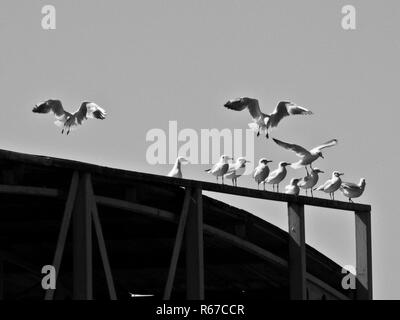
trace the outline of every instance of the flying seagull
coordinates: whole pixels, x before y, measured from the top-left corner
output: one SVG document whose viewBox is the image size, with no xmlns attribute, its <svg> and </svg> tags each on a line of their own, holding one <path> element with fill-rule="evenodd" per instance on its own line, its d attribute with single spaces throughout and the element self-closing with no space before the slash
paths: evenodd
<svg viewBox="0 0 400 320">
<path fill-rule="evenodd" d="M 275 185 L 277 185 L 277 192 L 279 192 L 279 185 L 281 181 L 283 181 L 287 174 L 287 171 L 286 166 L 291 165 L 290 163 L 286 162 L 280 162 L 278 168 L 270 173 L 268 177 L 265 179 L 265 183 L 274 185 L 273 186 L 273 191 L 275 191 Z"/>
<path fill-rule="evenodd" d="M 260 158 L 258 166 L 254 169 L 253 173 L 253 177 L 257 184 L 259 190 L 259 184 L 262 183 L 264 184 L 264 191 L 265 189 L 265 185 L 264 180 L 268 177 L 270 170 L 268 166 L 268 163 L 274 162 L 272 160 L 268 160 L 265 158 Z"/>
<path fill-rule="evenodd" d="M 315 169 L 311 170 L 310 174 L 308 174 L 298 182 L 298 186 L 303 189 L 305 189 L 306 194 L 307 196 L 307 190 L 310 189 L 312 198 L 313 196 L 313 188 L 317 183 L 319 179 L 319 173 L 324 173 L 324 172 L 317 168 L 313 168 Z"/>
<path fill-rule="evenodd" d="M 335 200 L 334 197 L 334 192 L 338 190 L 340 187 L 342 183 L 340 176 L 344 175 L 344 173 L 341 173 L 335 170 L 332 174 L 332 178 L 328 180 L 317 188 L 313 189 L 317 191 L 322 191 L 326 193 L 329 193 L 331 200 Z"/>
<path fill-rule="evenodd" d="M 72 113 L 65 111 L 60 100 L 48 100 L 40 104 L 36 104 L 32 111 L 35 113 L 49 113 L 51 110 L 54 114 L 56 119 L 55 124 L 60 127 L 64 127 L 61 132 L 63 134 L 66 129 L 68 135 L 72 128 L 76 127 L 82 124 L 84 120 L 90 118 L 104 120 L 106 115 L 105 110 L 100 107 L 96 104 L 92 102 L 83 102 L 78 110 Z"/>
<path fill-rule="evenodd" d="M 256 99 L 245 97 L 234 99 L 226 102 L 224 106 L 229 109 L 237 111 L 241 111 L 247 108 L 253 120 L 253 123 L 249 123 L 250 128 L 257 132 L 257 136 L 259 136 L 261 131 L 266 133 L 266 138 L 269 138 L 269 132 L 270 128 L 277 127 L 280 121 L 287 116 L 294 115 L 309 115 L 313 113 L 305 108 L 299 106 L 291 102 L 287 101 L 283 101 L 279 102 L 275 109 L 272 113 L 268 114 L 263 113 L 260 109 L 258 100 Z"/>
<path fill-rule="evenodd" d="M 288 150 L 294 151 L 297 156 L 301 158 L 299 161 L 291 165 L 294 169 L 302 168 L 300 167 L 305 167 L 308 176 L 307 164 L 313 171 L 312 163 L 320 157 L 323 158 L 322 149 L 336 145 L 338 143 L 337 139 L 333 139 L 321 145 L 314 148 L 309 151 L 299 145 L 287 143 L 274 138 L 273 140 L 280 146 Z"/>
<path fill-rule="evenodd" d="M 351 198 L 356 198 L 361 196 L 363 193 L 366 185 L 366 181 L 363 177 L 360 181 L 359 184 L 347 182 L 342 182 L 341 186 L 340 187 L 340 191 L 342 191 L 343 195 L 349 198 L 349 202 L 353 202 Z"/>
<path fill-rule="evenodd" d="M 173 167 L 169 173 L 168 174 L 169 177 L 181 178 L 183 177 L 181 168 L 181 164 L 184 163 L 189 163 L 189 161 L 183 157 L 178 157 Z"/>
<path fill-rule="evenodd" d="M 299 179 L 295 178 L 297 179 L 291 179 L 290 184 L 285 187 L 285 192 L 286 194 L 299 195 L 300 190 L 298 186 Z"/>
<path fill-rule="evenodd" d="M 230 179 L 232 180 L 232 184 L 237 187 L 237 178 L 241 176 L 245 172 L 246 168 L 246 163 L 247 163 L 251 162 L 247 160 L 243 157 L 239 157 L 236 161 L 235 163 L 229 164 L 229 166 L 228 171 L 224 178 Z"/>
<path fill-rule="evenodd" d="M 222 176 L 222 184 L 224 184 L 224 176 L 227 172 L 229 168 L 229 165 L 228 160 L 232 159 L 232 158 L 226 155 L 222 155 L 220 158 L 219 162 L 218 162 L 210 169 L 204 170 L 208 173 L 210 173 L 216 177 L 218 183 L 218 177 Z"/>
</svg>

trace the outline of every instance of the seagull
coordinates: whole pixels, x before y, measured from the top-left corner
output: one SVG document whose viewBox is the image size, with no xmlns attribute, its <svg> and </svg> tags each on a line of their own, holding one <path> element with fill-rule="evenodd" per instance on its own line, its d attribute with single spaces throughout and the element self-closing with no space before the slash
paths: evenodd
<svg viewBox="0 0 400 320">
<path fill-rule="evenodd" d="M 308 164 L 312 170 L 313 169 L 311 164 L 320 157 L 323 158 L 322 149 L 336 145 L 338 143 L 337 139 L 333 139 L 321 145 L 314 148 L 309 151 L 299 145 L 287 143 L 274 138 L 273 140 L 280 146 L 288 150 L 294 151 L 297 156 L 302 159 L 291 165 L 293 169 L 297 169 L 304 166 L 308 175 L 309 173 L 307 169 Z"/>
<path fill-rule="evenodd" d="M 305 108 L 299 106 L 291 102 L 287 101 L 280 101 L 273 112 L 269 114 L 262 113 L 260 109 L 258 100 L 256 99 L 246 97 L 243 97 L 231 100 L 230 100 L 224 104 L 225 107 L 232 110 L 239 111 L 246 109 L 250 112 L 250 114 L 253 119 L 253 123 L 248 124 L 250 128 L 257 132 L 257 138 L 260 134 L 260 131 L 266 132 L 266 138 L 269 139 L 269 129 L 272 128 L 277 127 L 279 123 L 284 117 L 292 115 L 310 115 L 313 113 Z"/>
<path fill-rule="evenodd" d="M 290 184 L 285 187 L 285 192 L 286 194 L 299 195 L 300 190 L 298 186 L 298 183 L 300 179 L 294 178 L 295 179 L 291 179 Z"/>
<path fill-rule="evenodd" d="M 234 186 L 237 186 L 237 178 L 241 176 L 245 171 L 246 167 L 246 163 L 248 163 L 251 161 L 247 161 L 244 157 L 239 157 L 235 163 L 229 164 L 229 168 L 227 173 L 225 176 L 225 178 L 231 179 Z"/>
<path fill-rule="evenodd" d="M 278 168 L 270 173 L 268 177 L 265 179 L 265 183 L 272 184 L 273 186 L 273 191 L 275 191 L 275 185 L 277 185 L 277 192 L 279 192 L 279 183 L 286 177 L 287 173 L 287 171 L 286 166 L 291 165 L 290 163 L 286 162 L 280 162 Z"/>
<path fill-rule="evenodd" d="M 263 158 L 259 160 L 259 162 L 258 166 L 254 169 L 253 176 L 258 186 L 258 190 L 259 188 L 259 184 L 263 182 L 264 184 L 264 191 L 265 189 L 265 185 L 264 180 L 268 177 L 270 170 L 268 166 L 268 163 L 271 163 L 272 161 L 265 158 Z"/>
<path fill-rule="evenodd" d="M 227 172 L 229 168 L 228 160 L 232 159 L 232 158 L 226 155 L 222 155 L 220 158 L 219 162 L 217 163 L 210 169 L 204 170 L 209 173 L 217 177 L 216 178 L 218 183 L 218 177 L 221 176 L 222 178 L 222 184 L 224 184 L 224 176 Z"/>
<path fill-rule="evenodd" d="M 347 182 L 342 182 L 340 189 L 342 191 L 343 195 L 349 198 L 349 202 L 353 202 L 351 198 L 356 198 L 361 196 L 363 193 L 366 185 L 366 181 L 365 178 L 361 178 L 359 184 Z"/>
<path fill-rule="evenodd" d="M 298 184 L 299 187 L 305 190 L 307 196 L 307 189 L 311 189 L 311 195 L 313 198 L 313 192 L 312 188 L 316 185 L 319 179 L 319 173 L 323 173 L 325 172 L 317 168 L 313 168 L 315 169 L 312 169 L 310 174 L 307 174 L 307 176 L 301 179 L 300 180 Z"/>
<path fill-rule="evenodd" d="M 83 102 L 78 110 L 73 113 L 65 111 L 60 100 L 48 100 L 40 104 L 36 104 L 32 111 L 35 113 L 49 113 L 51 110 L 54 114 L 56 119 L 55 124 L 60 127 L 64 127 L 61 132 L 63 134 L 66 129 L 67 131 L 67 136 L 71 130 L 71 127 L 75 127 L 82 124 L 82 122 L 88 118 L 93 118 L 102 120 L 105 119 L 106 114 L 105 110 L 100 107 L 96 104 L 92 102 Z"/>
<path fill-rule="evenodd" d="M 169 177 L 182 178 L 181 164 L 184 163 L 189 163 L 189 161 L 183 157 L 178 157 L 173 167 L 169 173 L 168 174 Z"/>
<path fill-rule="evenodd" d="M 317 188 L 313 189 L 319 191 L 324 191 L 325 193 L 329 193 L 331 200 L 335 200 L 334 197 L 334 192 L 338 190 L 340 187 L 342 183 L 340 176 L 344 175 L 344 173 L 341 173 L 335 170 L 332 174 L 332 178 L 328 180 Z"/>
</svg>

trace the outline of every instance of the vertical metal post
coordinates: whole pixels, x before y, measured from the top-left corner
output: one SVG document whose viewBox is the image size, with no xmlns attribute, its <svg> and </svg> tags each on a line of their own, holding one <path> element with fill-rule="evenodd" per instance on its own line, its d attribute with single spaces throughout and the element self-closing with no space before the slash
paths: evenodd
<svg viewBox="0 0 400 320">
<path fill-rule="evenodd" d="M 192 192 L 190 187 L 187 187 L 185 193 L 183 204 L 180 217 L 172 255 L 166 284 L 163 297 L 164 300 L 169 300 L 171 295 L 174 280 L 178 261 L 183 241 L 183 239 L 189 208 Z"/>
<path fill-rule="evenodd" d="M 192 205 L 187 218 L 187 225 L 185 233 L 186 249 L 186 275 L 187 299 L 194 300 L 204 300 L 204 256 L 203 249 L 204 245 L 203 240 L 203 214 L 202 193 L 202 189 L 199 187 L 195 187 L 193 194 L 193 198 L 196 200 L 194 206 Z"/>
<path fill-rule="evenodd" d="M 290 299 L 295 300 L 306 300 L 306 260 L 305 237 L 304 207 L 303 205 L 292 203 L 288 203 L 289 240 L 289 275 L 290 295 Z"/>
<path fill-rule="evenodd" d="M 73 214 L 73 298 L 76 300 L 93 300 L 92 265 L 92 243 L 91 212 L 92 208 L 89 189 L 90 175 L 87 173 L 82 174 L 79 182 L 79 186 Z"/>
<path fill-rule="evenodd" d="M 357 273 L 356 278 L 356 296 L 357 300 L 372 300 L 372 260 L 371 237 L 371 214 L 368 210 L 364 212 L 355 212 L 356 252 L 356 269 Z"/>
<path fill-rule="evenodd" d="M 60 232 L 58 238 L 55 254 L 53 261 L 53 265 L 56 271 L 56 281 L 58 278 L 59 272 L 66 240 L 71 218 L 75 202 L 78 187 L 79 179 L 79 173 L 75 171 L 73 174 L 66 203 L 62 221 L 61 226 Z M 50 289 L 46 291 L 45 300 L 52 300 L 54 297 L 55 290 Z"/>
</svg>

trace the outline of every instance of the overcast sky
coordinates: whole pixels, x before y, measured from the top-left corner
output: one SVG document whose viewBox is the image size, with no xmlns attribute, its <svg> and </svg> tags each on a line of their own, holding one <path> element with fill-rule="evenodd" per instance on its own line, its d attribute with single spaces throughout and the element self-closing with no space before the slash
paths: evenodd
<svg viewBox="0 0 400 320">
<path fill-rule="evenodd" d="M 398 166 L 400 159 L 398 132 L 399 111 L 398 100 L 400 42 L 398 34 L 400 27 L 400 2 L 396 0 L 376 1 L 246 1 L 242 0 L 200 1 L 131 1 L 77 0 L 61 1 L 1 0 L 0 5 L 0 85 L 1 89 L 0 148 L 84 161 L 113 167 L 166 175 L 171 165 L 151 166 L 146 160 L 146 151 L 151 143 L 145 140 L 150 129 L 158 128 L 168 132 L 168 121 L 178 121 L 178 131 L 187 128 L 196 130 L 216 128 L 245 129 L 250 119 L 248 114 L 226 110 L 223 105 L 228 99 L 243 95 L 258 98 L 264 111 L 272 111 L 279 99 L 289 99 L 314 111 L 314 116 L 285 119 L 272 136 L 310 148 L 335 137 L 340 142 L 336 147 L 326 150 L 324 160 L 320 159 L 315 165 L 327 172 L 321 179 L 326 180 L 334 169 L 345 172 L 344 180 L 357 182 L 364 176 L 367 182 L 366 193 L 357 201 L 372 204 L 372 230 L 374 298 L 400 299 L 400 253 L 398 249 L 400 214 L 395 198 L 398 187 Z M 353 214 L 306 207 L 306 230 L 307 242 L 342 265 L 355 265 L 354 221 Z M 107 110 L 108 118 L 104 121 L 90 121 L 69 136 L 61 135 L 52 117 L 33 114 L 31 110 L 35 103 L 50 98 L 60 98 L 67 109 L 75 110 L 84 99 L 94 101 Z M 287 217 L 285 204 L 223 196 L 219 198 L 255 214 L 287 230 Z M 254 140 L 255 161 L 264 156 L 273 160 L 272 169 L 280 161 L 295 161 L 295 156 L 262 137 Z M 341 7 L 347 4 L 353 4 L 357 11 L 357 30 L 346 31 L 341 28 Z M 41 9 L 47 3 L 56 7 L 56 30 L 43 30 Z M 209 181 L 215 180 L 203 172 L 207 165 L 185 165 L 184 177 Z M 293 177 L 303 176 L 304 170 L 291 170 L 281 188 Z M 250 177 L 239 178 L 240 186 L 256 187 Z M 338 192 L 337 198 L 345 200 Z"/>
</svg>

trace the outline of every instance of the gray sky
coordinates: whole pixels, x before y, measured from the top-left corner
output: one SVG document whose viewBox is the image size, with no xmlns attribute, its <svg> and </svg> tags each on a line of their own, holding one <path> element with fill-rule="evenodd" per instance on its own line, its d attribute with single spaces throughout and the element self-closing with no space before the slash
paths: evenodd
<svg viewBox="0 0 400 320">
<path fill-rule="evenodd" d="M 345 181 L 358 181 L 362 177 L 366 178 L 368 189 L 359 201 L 372 204 L 374 298 L 400 299 L 400 253 L 398 249 L 400 217 L 394 196 L 398 178 L 396 167 L 400 160 L 396 128 L 400 113 L 396 96 L 398 89 L 400 41 L 398 37 L 400 2 L 395 0 L 378 1 L 241 1 L 237 0 L 205 1 L 111 1 L 97 0 L 43 1 L 1 0 L 0 5 L 0 85 L 1 89 L 0 148 L 91 162 L 103 165 L 158 174 L 166 174 L 171 166 L 151 166 L 146 161 L 146 133 L 154 127 L 168 131 L 168 120 L 177 120 L 179 129 L 226 128 L 245 130 L 250 119 L 248 114 L 229 111 L 222 107 L 227 99 L 243 95 L 258 98 L 264 111 L 272 111 L 279 99 L 289 99 L 314 111 L 314 116 L 284 120 L 272 136 L 310 148 L 333 137 L 339 139 L 339 145 L 325 152 L 325 160 L 318 160 L 317 166 L 329 173 L 323 176 L 324 181 L 334 169 L 343 171 Z M 354 220 L 352 214 L 306 207 L 306 241 L 342 265 L 354 264 Z M 33 104 L 50 98 L 60 98 L 67 109 L 75 110 L 83 100 L 92 100 L 106 109 L 109 115 L 107 121 L 91 121 L 68 137 L 60 134 L 51 117 L 34 115 L 31 111 Z M 258 215 L 286 230 L 287 218 L 285 205 L 225 196 L 220 198 Z M 274 159 L 273 168 L 280 160 L 295 161 L 295 155 L 281 149 L 263 137 L 255 141 L 255 160 L 265 156 Z M 357 31 L 344 31 L 341 27 L 341 7 L 348 3 L 357 8 Z M 41 7 L 52 3 L 57 11 L 57 30 L 46 31 L 41 28 Z M 204 173 L 205 165 L 188 165 L 183 168 L 185 177 L 210 181 L 215 180 Z M 256 187 L 254 182 L 247 176 L 239 179 L 240 186 Z M 290 170 L 286 183 L 292 177 L 304 175 L 304 170 Z"/>
</svg>

